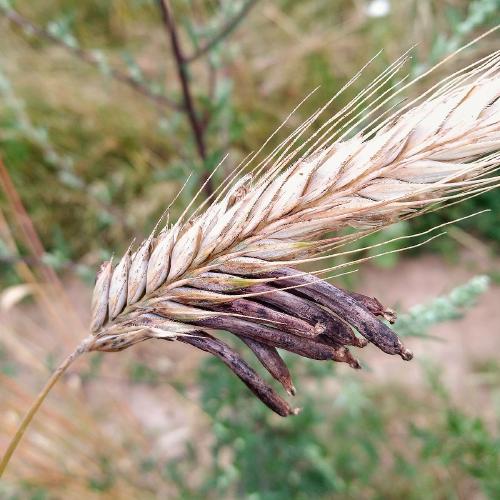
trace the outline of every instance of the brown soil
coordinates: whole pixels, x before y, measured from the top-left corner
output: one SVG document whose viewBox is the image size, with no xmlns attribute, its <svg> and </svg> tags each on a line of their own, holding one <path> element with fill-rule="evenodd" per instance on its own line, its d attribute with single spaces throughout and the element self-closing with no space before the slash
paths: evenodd
<svg viewBox="0 0 500 500">
<path fill-rule="evenodd" d="M 405 343 L 414 353 L 414 359 L 409 363 L 402 362 L 398 356 L 390 358 L 379 353 L 369 355 L 369 364 L 373 372 L 368 375 L 371 380 L 374 372 L 380 381 L 395 381 L 413 388 L 419 388 L 423 381 L 422 362 L 430 360 L 441 365 L 443 369 L 443 380 L 454 395 L 465 403 L 476 404 L 481 391 L 476 390 L 482 385 L 482 377 L 478 368 L 489 361 L 500 365 L 498 354 L 500 350 L 500 286 L 492 284 L 487 292 L 479 298 L 477 304 L 458 321 L 451 321 L 432 327 L 429 333 L 438 340 L 408 338 Z M 478 265 L 477 255 L 473 256 L 464 255 L 458 265 L 448 263 L 438 256 L 425 255 L 415 259 L 402 260 L 396 268 L 387 270 L 374 267 L 364 269 L 358 290 L 368 295 L 376 296 L 386 305 L 405 311 L 417 304 L 425 303 L 440 295 L 445 294 L 457 286 L 465 283 L 474 276 L 487 269 L 498 268 L 498 262 L 483 257 Z M 499 376 L 500 370 L 495 375 Z"/>
</svg>

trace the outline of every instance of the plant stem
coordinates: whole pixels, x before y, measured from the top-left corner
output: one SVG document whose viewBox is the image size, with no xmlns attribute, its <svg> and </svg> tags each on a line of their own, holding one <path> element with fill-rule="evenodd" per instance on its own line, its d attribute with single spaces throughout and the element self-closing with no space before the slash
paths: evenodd
<svg viewBox="0 0 500 500">
<path fill-rule="evenodd" d="M 24 417 L 14 436 L 9 444 L 5 453 L 0 462 L 0 476 L 1 478 L 13 454 L 32 420 L 50 391 L 68 368 L 79 356 L 88 351 L 93 338 L 88 336 L 80 344 L 61 364 L 53 373 L 32 404 L 30 408 Z"/>
<path fill-rule="evenodd" d="M 181 87 L 183 98 L 183 106 L 188 118 L 193 134 L 198 154 L 203 164 L 204 169 L 207 169 L 206 161 L 207 157 L 205 141 L 202 122 L 197 115 L 194 104 L 189 83 L 187 63 L 179 40 L 175 23 L 170 5 L 168 0 L 158 0 L 164 24 L 170 40 L 172 51 L 176 65 L 177 73 Z M 213 193 L 213 184 L 207 171 L 201 181 L 204 186 L 205 193 L 209 198 Z"/>
</svg>

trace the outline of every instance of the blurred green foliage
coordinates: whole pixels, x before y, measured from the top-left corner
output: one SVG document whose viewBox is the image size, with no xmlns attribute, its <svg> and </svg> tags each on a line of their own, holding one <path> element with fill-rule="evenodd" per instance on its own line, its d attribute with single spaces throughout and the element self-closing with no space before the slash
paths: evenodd
<svg viewBox="0 0 500 500">
<path fill-rule="evenodd" d="M 4 347 L 0 342 L 0 373 L 11 377 L 15 376 L 17 372 L 17 368 L 15 364 L 10 360 Z"/>
<path fill-rule="evenodd" d="M 154 385 L 158 384 L 159 380 L 159 376 L 158 372 L 145 363 L 135 362 L 130 365 L 129 371 L 129 378 L 132 383 L 143 383 L 147 384 Z"/>
<path fill-rule="evenodd" d="M 413 307 L 409 312 L 399 317 L 397 323 L 394 328 L 400 336 L 425 336 L 432 325 L 446 321 L 456 320 L 462 317 L 465 310 L 469 307 L 474 304 L 476 298 L 483 293 L 487 289 L 489 281 L 488 277 L 484 276 L 477 276 L 465 285 L 456 288 L 448 295 L 444 297 L 440 297 L 427 304 Z"/>
</svg>

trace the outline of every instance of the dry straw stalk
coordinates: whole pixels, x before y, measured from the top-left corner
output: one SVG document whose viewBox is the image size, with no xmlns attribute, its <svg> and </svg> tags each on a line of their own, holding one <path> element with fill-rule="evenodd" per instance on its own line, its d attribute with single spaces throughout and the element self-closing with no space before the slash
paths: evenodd
<svg viewBox="0 0 500 500">
<path fill-rule="evenodd" d="M 240 337 L 274 378 L 291 394 L 296 393 L 289 372 L 276 348 L 282 349 L 313 359 L 345 362 L 357 369 L 360 365 L 347 346 L 363 347 L 370 341 L 387 353 L 411 360 L 412 354 L 379 316 L 394 322 L 394 313 L 380 304 L 376 299 L 346 292 L 314 276 L 292 269 L 299 264 L 332 256 L 344 244 L 403 218 L 413 217 L 437 203 L 457 200 L 495 188 L 499 179 L 491 174 L 499 165 L 500 133 L 500 51 L 449 77 L 416 100 L 388 116 L 383 113 L 371 119 L 405 87 L 390 86 L 406 59 L 402 58 L 388 68 L 351 103 L 333 115 L 313 134 L 306 135 L 310 126 L 331 103 L 315 114 L 260 162 L 256 155 L 236 171 L 213 197 L 194 210 L 190 206 L 175 224 L 156 230 L 134 250 L 130 248 L 116 264 L 105 262 L 98 273 L 92 301 L 91 335 L 85 340 L 84 350 L 116 351 L 150 338 L 177 339 L 213 354 L 227 364 L 265 404 L 284 417 L 297 412 L 248 366 L 238 353 L 203 329 L 225 329 Z M 28 414 L 0 466 L 0 474 L 46 392 Z M 360 229 L 355 235 L 344 236 L 346 226 Z"/>
</svg>

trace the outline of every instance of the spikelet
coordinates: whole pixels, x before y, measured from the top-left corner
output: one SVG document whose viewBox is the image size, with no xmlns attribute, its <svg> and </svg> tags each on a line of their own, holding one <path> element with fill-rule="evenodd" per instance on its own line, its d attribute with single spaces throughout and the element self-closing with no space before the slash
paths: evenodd
<svg viewBox="0 0 500 500">
<path fill-rule="evenodd" d="M 108 310 L 110 284 L 112 273 L 112 262 L 109 261 L 102 264 L 98 272 L 92 298 L 91 309 L 92 319 L 90 328 L 92 332 L 98 331 L 105 322 Z"/>
<path fill-rule="evenodd" d="M 316 359 L 334 359 L 358 368 L 359 364 L 346 349 L 346 345 L 364 346 L 367 342 L 354 334 L 352 328 L 386 352 L 410 360 L 411 354 L 376 315 L 394 320 L 394 315 L 375 299 L 353 295 L 311 277 L 286 268 L 323 254 L 352 238 L 339 232 L 346 227 L 358 228 L 360 237 L 367 231 L 380 229 L 402 218 L 413 217 L 432 204 L 476 194 L 496 186 L 498 178 L 490 175 L 500 164 L 500 55 L 495 53 L 467 69 L 447 78 L 424 98 L 348 138 L 349 131 L 364 124 L 364 117 L 355 113 L 356 107 L 365 105 L 369 96 L 400 69 L 399 62 L 378 78 L 359 99 L 339 112 L 298 148 L 294 145 L 313 120 L 303 126 L 248 174 L 223 187 L 208 206 L 180 219 L 173 227 L 166 227 L 156 236 L 153 232 L 132 255 L 129 250 L 113 270 L 111 263 L 103 265 L 94 290 L 91 329 L 101 344 L 121 346 L 116 336 L 132 334 L 132 343 L 148 337 L 175 338 L 176 324 L 180 336 L 197 331 L 204 339 L 191 344 L 214 353 L 227 352 L 216 340 L 199 330 L 203 327 L 228 329 L 240 337 L 291 392 L 293 387 L 272 350 L 277 346 Z M 293 327 L 303 320 L 307 322 L 302 338 Z M 336 238 L 320 239 L 333 230 Z M 368 116 L 378 108 L 367 104 Z"/>
</svg>

